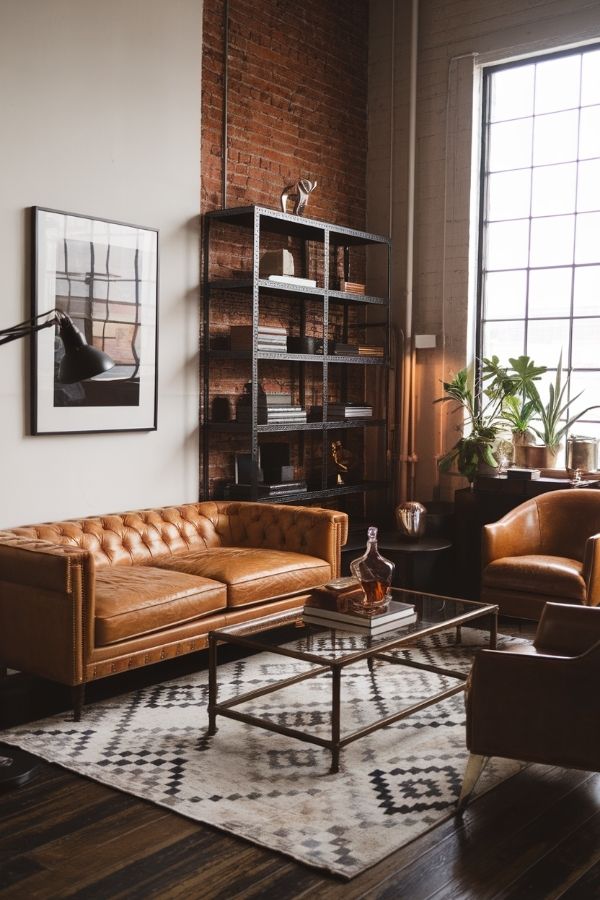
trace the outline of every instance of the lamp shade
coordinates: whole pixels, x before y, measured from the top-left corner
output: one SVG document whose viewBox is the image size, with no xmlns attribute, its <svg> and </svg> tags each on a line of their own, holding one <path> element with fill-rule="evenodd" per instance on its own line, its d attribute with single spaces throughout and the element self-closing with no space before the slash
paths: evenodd
<svg viewBox="0 0 600 900">
<path fill-rule="evenodd" d="M 65 352 L 59 366 L 58 379 L 61 383 L 70 384 L 91 378 L 111 369 L 116 363 L 104 352 L 89 345 L 83 334 L 74 324 L 68 315 L 62 314 L 59 320 L 59 333 L 63 343 Z"/>
</svg>

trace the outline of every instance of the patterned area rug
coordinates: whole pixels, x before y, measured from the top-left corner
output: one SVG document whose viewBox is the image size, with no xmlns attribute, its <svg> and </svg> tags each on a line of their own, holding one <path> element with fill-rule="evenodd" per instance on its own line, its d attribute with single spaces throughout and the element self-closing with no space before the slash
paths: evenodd
<svg viewBox="0 0 600 900">
<path fill-rule="evenodd" d="M 351 878 L 450 816 L 460 790 L 466 760 L 464 698 L 462 693 L 354 742 L 342 751 L 340 773 L 329 775 L 330 754 L 319 747 L 219 717 L 217 735 L 206 737 L 207 672 L 203 672 L 86 707 L 80 724 L 65 714 L 3 732 L 1 740 L 21 747 L 66 768 L 328 871 Z M 376 663 L 372 675 L 363 661 L 344 670 L 342 681 L 342 735 L 457 682 L 425 671 L 382 662 Z M 329 737 L 331 679 L 323 674 L 240 706 L 294 728 L 306 728 Z M 267 652 L 222 666 L 219 670 L 219 700 L 305 670 L 305 664 Z M 464 628 L 462 645 L 455 647 L 453 633 L 435 635 L 401 654 L 449 668 L 468 671 L 474 648 L 487 645 L 487 633 Z M 479 783 L 479 794 L 518 770 L 520 764 L 493 758 Z M 522 642 L 503 637 L 501 647 Z"/>
</svg>

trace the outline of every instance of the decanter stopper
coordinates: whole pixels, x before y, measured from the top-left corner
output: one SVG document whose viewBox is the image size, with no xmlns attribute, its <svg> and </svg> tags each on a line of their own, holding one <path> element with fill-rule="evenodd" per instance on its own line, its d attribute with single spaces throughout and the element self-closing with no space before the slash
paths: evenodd
<svg viewBox="0 0 600 900">
<path fill-rule="evenodd" d="M 390 589 L 394 568 L 394 564 L 379 553 L 377 543 L 377 527 L 369 526 L 367 534 L 368 539 L 365 554 L 350 564 L 351 573 L 359 580 L 364 591 L 364 597 L 357 600 L 354 605 L 357 610 L 367 615 L 372 615 L 383 611 L 387 608 L 390 598 Z"/>
</svg>

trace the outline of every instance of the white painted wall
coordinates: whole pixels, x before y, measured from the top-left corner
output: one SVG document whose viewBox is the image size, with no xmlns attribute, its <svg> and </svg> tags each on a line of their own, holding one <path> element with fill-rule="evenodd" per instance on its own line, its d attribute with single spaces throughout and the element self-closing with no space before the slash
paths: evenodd
<svg viewBox="0 0 600 900">
<path fill-rule="evenodd" d="M 432 404 L 442 393 L 441 380 L 465 365 L 473 348 L 472 283 L 470 276 L 472 179 L 478 174 L 473 168 L 473 141 L 477 147 L 478 118 L 473 116 L 478 66 L 600 38 L 600 1 L 579 0 L 420 0 L 417 123 L 417 166 L 413 333 L 437 334 L 438 349 L 417 352 L 416 406 L 417 460 L 416 498 L 425 501 L 440 492 L 447 498 L 466 483 L 460 478 L 437 479 L 437 457 L 457 440 L 456 419 L 448 416 L 448 405 Z M 369 112 L 371 117 L 367 188 L 369 229 L 386 231 L 385 220 L 391 201 L 394 251 L 394 320 L 404 322 L 403 280 L 405 269 L 406 163 L 407 112 L 408 0 L 371 0 Z M 393 70 L 393 92 L 388 80 Z"/>
<path fill-rule="evenodd" d="M 159 228 L 160 267 L 159 300 L 159 389 L 158 430 L 154 432 L 30 437 L 28 339 L 0 347 L 0 527 L 68 517 L 195 500 L 198 496 L 198 402 L 200 135 L 200 97 L 203 0 L 1 0 L 0 9 L 0 269 L 2 273 L 0 329 L 29 317 L 30 253 L 26 208 L 37 205 Z"/>
</svg>

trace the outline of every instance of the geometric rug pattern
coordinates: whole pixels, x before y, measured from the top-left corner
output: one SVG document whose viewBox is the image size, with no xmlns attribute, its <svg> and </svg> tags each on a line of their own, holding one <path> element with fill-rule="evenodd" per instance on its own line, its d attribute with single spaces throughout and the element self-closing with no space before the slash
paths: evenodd
<svg viewBox="0 0 600 900">
<path fill-rule="evenodd" d="M 80 774 L 280 852 L 308 864 L 350 878 L 452 815 L 460 789 L 466 761 L 464 695 L 457 695 L 354 742 L 342 750 L 339 774 L 329 775 L 330 753 L 322 748 L 218 716 L 216 736 L 207 737 L 207 675 L 205 671 L 85 707 L 81 722 L 73 723 L 71 714 L 60 715 L 3 732 L 2 739 Z M 342 735 L 457 683 L 454 679 L 399 665 L 377 661 L 371 674 L 364 660 L 342 670 Z M 325 673 L 259 698 L 239 707 L 288 726 L 329 736 L 331 701 L 331 677 Z M 219 700 L 224 699 L 306 670 L 306 663 L 267 652 L 219 666 Z M 456 646 L 453 632 L 437 634 L 396 655 L 468 672 L 475 648 L 488 646 L 488 633 L 463 627 L 461 644 Z M 519 770 L 520 763 L 492 758 L 479 782 L 479 794 Z M 500 637 L 499 646 L 507 648 L 521 640 Z M 352 634 L 343 637 L 352 646 Z"/>
</svg>

